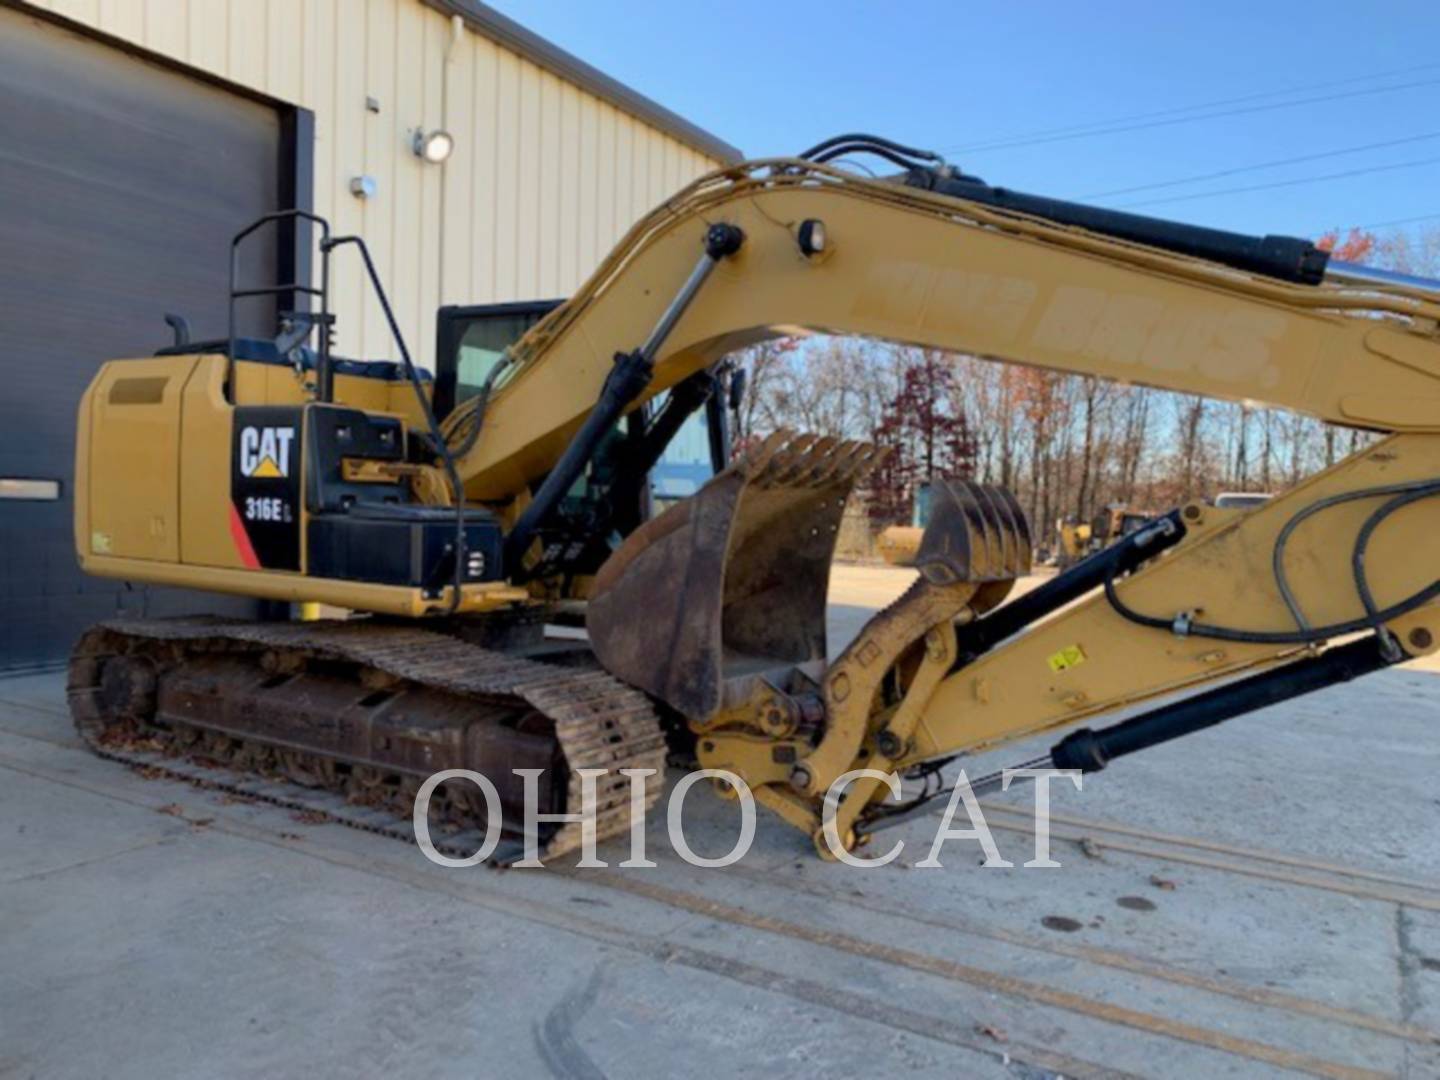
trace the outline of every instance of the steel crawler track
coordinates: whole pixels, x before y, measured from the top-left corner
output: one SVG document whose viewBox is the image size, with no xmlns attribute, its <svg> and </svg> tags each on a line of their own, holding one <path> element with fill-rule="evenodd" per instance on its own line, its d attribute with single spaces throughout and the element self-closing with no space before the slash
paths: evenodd
<svg viewBox="0 0 1440 1080">
<path fill-rule="evenodd" d="M 535 757 L 501 755 L 483 763 L 463 759 L 478 737 L 504 738 L 516 720 L 551 737 L 568 773 L 564 785 L 566 810 L 581 806 L 581 768 L 609 770 L 597 780 L 596 834 L 602 840 L 630 830 L 631 781 L 620 769 L 656 769 L 645 790 L 647 810 L 661 795 L 667 743 L 650 700 L 601 671 L 561 667 L 487 650 L 438 632 L 361 620 L 302 623 L 246 623 L 211 619 L 115 620 L 91 628 L 76 647 L 69 668 L 68 697 L 78 733 L 102 757 L 248 798 L 321 815 L 349 826 L 410 841 L 414 792 L 427 775 L 444 768 L 492 768 L 534 764 Z M 261 698 L 223 692 L 237 681 L 213 677 L 218 665 L 254 679 L 271 672 L 267 691 L 318 667 L 349 691 L 340 722 L 327 714 L 291 730 L 278 729 Z M 466 857 L 480 846 L 485 825 L 464 804 L 451 802 L 462 815 L 447 834 L 432 827 L 432 841 L 445 854 Z M 433 714 L 420 719 L 391 715 L 380 726 L 364 711 L 372 697 L 384 699 L 387 691 L 422 696 Z M 581 826 L 567 822 L 545 839 L 541 857 L 553 857 L 581 846 Z M 404 747 L 392 755 L 334 752 L 335 731 L 344 728 L 354 747 Z M 511 862 L 523 853 L 518 833 L 507 819 L 506 835 L 491 861 Z M 211 689 L 209 698 L 187 686 L 187 678 Z M 524 737 L 545 752 L 553 749 L 532 735 Z M 309 698 L 324 702 L 325 695 L 310 687 Z"/>
</svg>

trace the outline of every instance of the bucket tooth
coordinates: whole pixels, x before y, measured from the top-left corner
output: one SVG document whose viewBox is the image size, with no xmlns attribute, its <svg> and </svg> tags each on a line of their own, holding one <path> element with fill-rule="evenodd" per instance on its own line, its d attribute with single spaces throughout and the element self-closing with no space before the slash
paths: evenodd
<svg viewBox="0 0 1440 1080">
<path fill-rule="evenodd" d="M 744 472 L 749 477 L 758 477 L 764 473 L 776 455 L 792 436 L 790 432 L 782 430 L 772 434 L 734 463 L 731 468 Z"/>
<path fill-rule="evenodd" d="M 817 435 L 803 435 L 797 439 L 773 473 L 772 484 L 795 485 L 804 483 L 806 476 L 819 458 L 819 453 L 823 440 Z"/>
<path fill-rule="evenodd" d="M 836 454 L 842 444 L 837 439 L 826 437 L 817 441 L 811 449 L 805 467 L 796 478 L 798 482 L 811 486 L 818 486 L 835 482 L 838 476 L 839 466 Z"/>
<path fill-rule="evenodd" d="M 594 652 L 608 671 L 694 720 L 706 720 L 728 703 L 744 699 L 760 679 L 784 679 L 797 670 L 817 676 L 826 662 L 825 606 L 830 566 L 846 498 L 879 457 L 871 445 L 780 431 L 750 451 L 692 496 L 632 533 L 597 573 L 587 608 L 587 626 Z"/>
<path fill-rule="evenodd" d="M 771 480 L 771 484 L 787 486 L 803 486 L 808 480 L 818 464 L 823 458 L 826 446 L 833 441 L 813 435 L 799 436 L 785 453 L 783 461 L 775 468 Z"/>
</svg>

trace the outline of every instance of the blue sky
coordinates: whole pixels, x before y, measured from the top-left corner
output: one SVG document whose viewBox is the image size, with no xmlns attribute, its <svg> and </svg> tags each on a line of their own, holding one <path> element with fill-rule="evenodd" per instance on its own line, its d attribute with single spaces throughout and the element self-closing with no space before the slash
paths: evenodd
<svg viewBox="0 0 1440 1080">
<path fill-rule="evenodd" d="M 1408 166 L 1314 183 L 1135 207 L 1140 212 L 1245 231 L 1315 235 L 1327 229 L 1435 214 L 1404 229 L 1440 227 L 1440 4 L 1433 2 L 1207 2 L 1202 4 L 913 1 L 905 4 L 838 0 L 731 0 L 718 4 L 668 0 L 488 0 L 500 10 L 550 40 L 757 157 L 790 153 L 842 131 L 867 131 L 940 151 L 989 182 L 1038 193 L 1115 205 L 1385 166 Z M 1189 184 L 1099 198 L 1098 193 L 1363 146 L 1369 149 Z M 984 144 L 1111 121 L 1133 130 L 1005 147 Z M 1239 109 L 1247 112 L 1199 121 L 1154 125 L 1154 121 Z M 1280 109 L 1275 103 L 1329 97 Z M 1223 100 L 1214 109 L 1173 112 Z"/>
</svg>

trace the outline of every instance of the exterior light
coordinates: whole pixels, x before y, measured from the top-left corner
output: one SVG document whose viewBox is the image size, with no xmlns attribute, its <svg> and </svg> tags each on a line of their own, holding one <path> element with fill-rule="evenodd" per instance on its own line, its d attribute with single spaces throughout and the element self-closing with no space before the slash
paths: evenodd
<svg viewBox="0 0 1440 1080">
<path fill-rule="evenodd" d="M 378 190 L 378 184 L 374 177 L 367 175 L 353 176 L 348 187 L 352 195 L 362 199 L 368 199 L 374 197 Z"/>
<path fill-rule="evenodd" d="M 806 219 L 801 224 L 798 231 L 797 240 L 801 253 L 807 258 L 813 257 L 825 251 L 827 239 L 825 226 L 822 220 L 814 219 Z"/>
<path fill-rule="evenodd" d="M 444 163 L 450 156 L 454 148 L 454 138 L 447 132 L 440 129 L 428 132 L 418 128 L 413 135 L 412 148 L 416 156 L 429 163 L 438 164 Z"/>
</svg>

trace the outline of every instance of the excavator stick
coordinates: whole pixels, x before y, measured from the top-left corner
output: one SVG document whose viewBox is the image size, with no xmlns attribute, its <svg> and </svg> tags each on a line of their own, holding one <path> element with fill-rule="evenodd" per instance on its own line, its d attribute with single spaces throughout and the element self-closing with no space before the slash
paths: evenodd
<svg viewBox="0 0 1440 1080">
<path fill-rule="evenodd" d="M 855 483 L 882 455 L 873 448 L 781 432 L 718 476 L 695 496 L 633 533 L 598 573 L 587 616 L 592 649 L 608 671 L 679 713 L 698 738 L 698 764 L 739 775 L 762 803 L 814 837 L 823 852 L 824 795 L 832 780 L 859 761 L 879 769 L 906 756 L 925 705 L 958 656 L 956 626 L 972 623 L 1004 601 L 1016 580 L 1032 568 L 1031 533 L 1017 501 L 1002 488 L 956 479 L 933 480 L 933 512 L 915 557 L 918 578 L 902 597 L 874 616 L 832 662 L 828 661 L 825 621 L 829 569 L 845 500 Z M 882 793 L 870 781 L 860 781 L 837 818 L 840 835 L 853 841 L 861 812 Z"/>
<path fill-rule="evenodd" d="M 824 674 L 824 732 L 792 767 L 787 777 L 789 792 L 762 791 L 759 797 L 810 832 L 822 854 L 828 849 L 822 831 L 822 799 L 833 781 L 847 770 L 861 766 L 884 771 L 908 755 L 916 727 L 937 685 L 947 676 L 958 657 L 957 626 L 971 624 L 1004 601 L 1017 579 L 1032 569 L 1031 532 L 1017 501 L 1004 488 L 957 479 L 932 481 L 932 512 L 914 561 L 920 576 L 900 598 L 872 618 Z M 855 825 L 864 808 L 882 791 L 871 778 L 858 783 L 833 820 L 847 847 L 853 846 Z"/>
<path fill-rule="evenodd" d="M 829 570 L 845 501 L 853 486 L 883 454 L 873 447 L 781 432 L 720 474 L 695 495 L 632 534 L 597 574 L 586 616 L 593 650 L 608 671 L 680 713 L 699 739 L 698 762 L 739 775 L 763 803 L 815 837 L 823 852 L 823 797 L 832 780 L 859 761 L 881 768 L 906 756 L 924 706 L 957 657 L 956 625 L 971 623 L 1001 604 L 1032 564 L 1032 535 L 1018 502 L 1005 489 L 958 479 L 934 479 L 932 513 L 914 559 L 919 578 L 902 597 L 872 618 L 833 663 L 828 662 L 825 620 Z M 859 783 L 834 822 L 852 845 L 862 810 L 881 794 L 869 780 Z"/>
<path fill-rule="evenodd" d="M 825 607 L 830 565 L 845 504 L 854 486 L 885 453 L 872 445 L 781 431 L 742 456 L 698 492 L 634 532 L 600 569 L 588 604 L 587 625 L 593 649 L 607 671 L 664 702 L 692 721 L 702 721 L 752 695 L 759 679 L 785 680 L 795 670 L 818 678 L 826 661 Z"/>
</svg>

